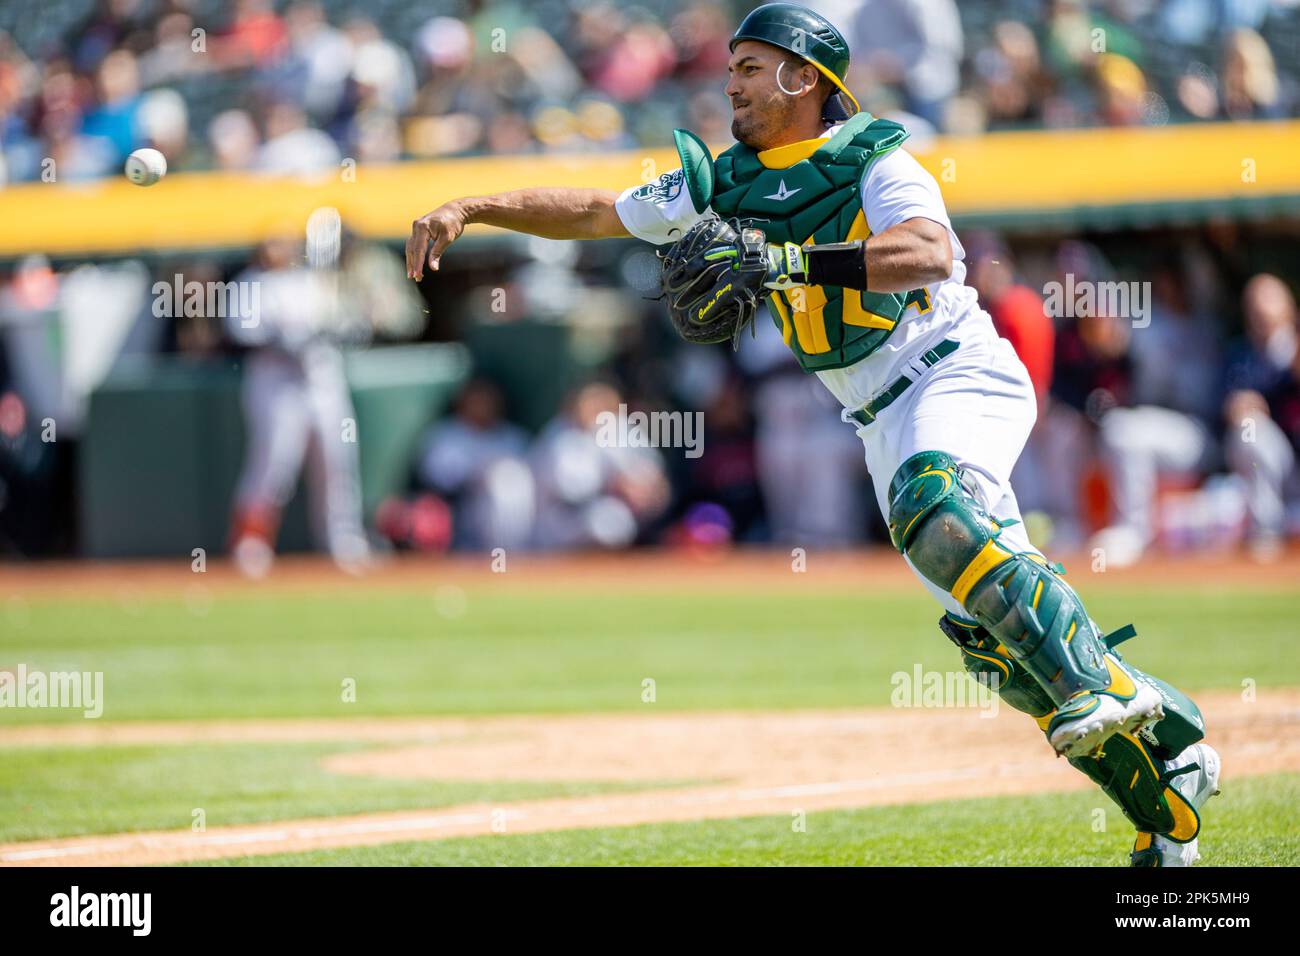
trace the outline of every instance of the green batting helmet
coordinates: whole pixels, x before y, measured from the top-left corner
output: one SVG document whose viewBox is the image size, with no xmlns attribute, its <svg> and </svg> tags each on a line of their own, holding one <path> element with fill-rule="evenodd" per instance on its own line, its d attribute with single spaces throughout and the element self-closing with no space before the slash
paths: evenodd
<svg viewBox="0 0 1300 956">
<path fill-rule="evenodd" d="M 859 112 L 861 107 L 844 83 L 850 60 L 848 44 L 840 31 L 821 15 L 805 7 L 790 3 L 769 3 L 757 7 L 744 18 L 730 42 L 731 51 L 742 40 L 760 41 L 791 52 L 810 63 L 829 79 Z"/>
</svg>

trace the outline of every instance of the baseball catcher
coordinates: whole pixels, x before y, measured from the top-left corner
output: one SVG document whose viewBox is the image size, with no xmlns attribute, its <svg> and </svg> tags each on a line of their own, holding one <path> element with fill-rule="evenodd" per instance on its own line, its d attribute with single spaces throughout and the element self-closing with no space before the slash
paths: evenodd
<svg viewBox="0 0 1300 956">
<path fill-rule="evenodd" d="M 805 372 L 816 375 L 843 405 L 842 419 L 857 430 L 893 544 L 945 611 L 938 624 L 974 675 L 989 677 L 1007 703 L 1034 718 L 1053 750 L 1102 787 L 1139 831 L 1130 861 L 1137 866 L 1185 866 L 1196 862 L 1201 806 L 1218 789 L 1219 756 L 1205 743 L 1201 712 L 1181 691 L 1125 661 L 1116 648 L 1135 633 L 1131 625 L 1105 634 L 1062 574 L 1028 539 L 1009 477 L 1038 413 L 1027 370 L 966 285 L 963 250 L 934 179 L 901 147 L 909 135 L 901 125 L 864 114 L 844 83 L 850 54 L 842 34 L 822 16 L 795 4 L 771 2 L 747 15 L 731 40 L 726 93 L 732 103 L 734 145 L 716 157 L 686 129 L 673 134 L 682 166 L 620 194 L 585 188 L 541 188 L 454 200 L 415 220 L 406 249 L 408 274 L 419 281 L 469 223 L 483 223 L 552 238 L 635 237 L 668 248 L 663 254 L 662 289 L 672 322 L 684 339 L 697 343 L 736 342 L 765 300 L 775 326 Z"/>
</svg>

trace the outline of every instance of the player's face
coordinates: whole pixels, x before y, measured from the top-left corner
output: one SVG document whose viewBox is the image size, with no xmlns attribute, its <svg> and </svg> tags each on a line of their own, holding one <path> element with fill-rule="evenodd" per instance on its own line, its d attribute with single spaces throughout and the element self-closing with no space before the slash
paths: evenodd
<svg viewBox="0 0 1300 956">
<path fill-rule="evenodd" d="M 776 140 L 781 132 L 789 127 L 796 107 L 796 99 L 782 91 L 777 81 L 778 68 L 787 55 L 777 48 L 761 42 L 746 40 L 737 44 L 728 64 L 729 79 L 725 91 L 733 107 L 732 135 L 738 141 L 755 149 L 763 149 Z M 787 85 L 797 89 L 799 81 L 786 68 Z"/>
<path fill-rule="evenodd" d="M 1287 287 L 1281 281 L 1270 275 L 1254 277 L 1247 285 L 1243 301 L 1246 318 L 1246 329 L 1248 335 L 1258 348 L 1266 348 L 1269 341 L 1280 329 L 1296 325 L 1295 304 Z"/>
</svg>

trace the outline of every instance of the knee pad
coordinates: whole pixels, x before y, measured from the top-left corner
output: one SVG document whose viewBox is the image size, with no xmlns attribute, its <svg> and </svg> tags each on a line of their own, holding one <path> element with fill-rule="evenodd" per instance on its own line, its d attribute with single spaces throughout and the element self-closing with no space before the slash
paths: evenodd
<svg viewBox="0 0 1300 956">
<path fill-rule="evenodd" d="M 1040 555 L 1014 552 L 1000 545 L 997 539 L 1003 525 L 989 515 L 962 484 L 962 471 L 950 456 L 941 452 L 922 452 L 904 461 L 891 481 L 889 526 L 892 542 L 927 579 L 949 592 L 1008 652 L 1043 687 L 1056 707 L 1080 691 L 1106 691 L 1116 679 L 1122 685 L 1132 680 L 1106 663 L 1103 641 L 1074 592 Z"/>
</svg>

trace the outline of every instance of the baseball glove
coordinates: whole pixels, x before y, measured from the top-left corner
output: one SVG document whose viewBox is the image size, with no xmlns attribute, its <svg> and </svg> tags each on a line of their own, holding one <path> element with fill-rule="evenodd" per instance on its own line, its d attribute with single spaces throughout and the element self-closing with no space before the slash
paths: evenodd
<svg viewBox="0 0 1300 956">
<path fill-rule="evenodd" d="M 700 344 L 718 343 L 730 340 L 737 348 L 740 334 L 753 319 L 759 303 L 770 291 L 763 286 L 769 271 L 766 239 L 762 230 L 747 226 L 738 219 L 725 220 L 712 215 L 696 223 L 662 255 L 661 287 L 673 325 L 685 341 Z"/>
</svg>

